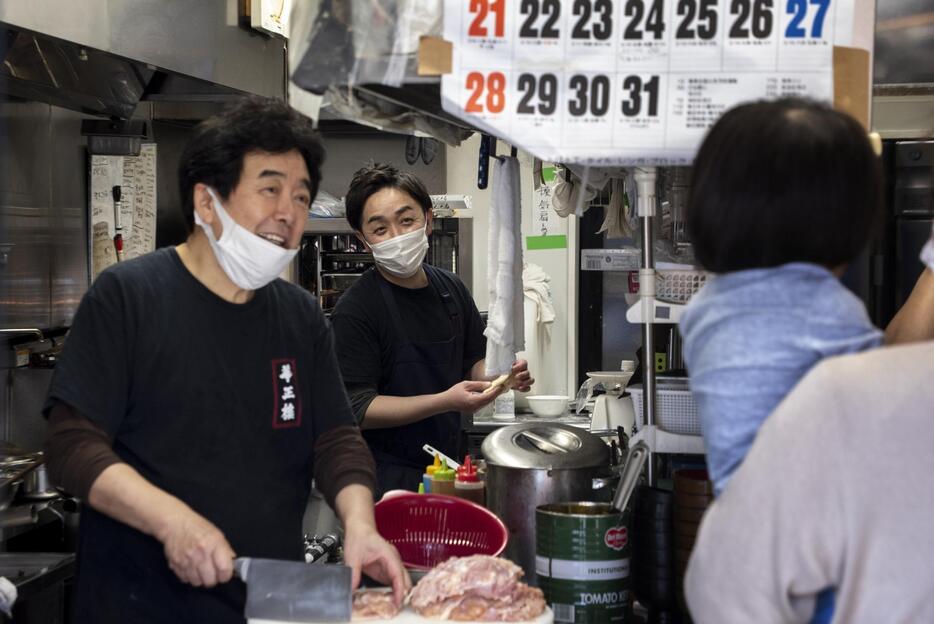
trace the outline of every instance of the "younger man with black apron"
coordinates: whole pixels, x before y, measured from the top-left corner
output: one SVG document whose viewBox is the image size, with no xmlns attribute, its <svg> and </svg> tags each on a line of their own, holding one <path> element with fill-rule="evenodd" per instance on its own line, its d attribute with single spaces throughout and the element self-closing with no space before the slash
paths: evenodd
<svg viewBox="0 0 934 624">
<path fill-rule="evenodd" d="M 421 449 L 426 442 L 453 457 L 457 451 L 461 412 L 472 413 L 494 400 L 497 393 L 481 393 L 490 385 L 484 370 L 485 343 L 483 321 L 466 287 L 454 273 L 423 264 L 431 228 L 431 199 L 420 180 L 389 165 L 377 164 L 357 171 L 346 196 L 347 218 L 359 238 L 373 253 L 377 267 L 364 274 L 340 299 L 332 316 L 341 371 L 352 405 L 377 464 L 379 495 L 391 489 L 416 489 L 430 457 Z M 525 360 L 514 363 L 515 388 L 526 392 L 532 383 Z"/>
</svg>

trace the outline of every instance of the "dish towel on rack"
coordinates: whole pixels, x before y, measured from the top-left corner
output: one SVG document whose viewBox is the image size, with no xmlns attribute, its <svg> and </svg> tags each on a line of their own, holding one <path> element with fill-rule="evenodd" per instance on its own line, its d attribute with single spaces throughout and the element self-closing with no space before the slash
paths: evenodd
<svg viewBox="0 0 934 624">
<path fill-rule="evenodd" d="M 551 277 L 538 265 L 531 263 L 525 263 L 522 278 L 524 297 L 528 298 L 534 305 L 536 309 L 534 320 L 540 324 L 550 324 L 554 322 L 556 315 L 550 287 Z"/>
<path fill-rule="evenodd" d="M 561 394 L 565 383 L 564 371 L 553 365 L 549 355 L 553 360 L 552 341 L 552 332 L 556 319 L 556 313 L 550 286 L 551 278 L 538 264 L 526 263 L 523 272 L 525 347 L 523 351 L 517 353 L 517 357 L 527 360 L 529 370 L 534 373 L 536 394 Z M 516 407 L 527 407 L 527 402 L 521 394 L 515 395 Z"/>
<path fill-rule="evenodd" d="M 487 338 L 486 364 L 486 374 L 490 376 L 504 374 L 510 372 L 516 353 L 524 349 L 524 323 L 522 274 L 521 211 L 520 176 L 518 159 L 509 157 L 493 161 L 493 185 L 489 221 L 487 278 L 489 291 L 488 323 L 484 333 Z"/>
</svg>

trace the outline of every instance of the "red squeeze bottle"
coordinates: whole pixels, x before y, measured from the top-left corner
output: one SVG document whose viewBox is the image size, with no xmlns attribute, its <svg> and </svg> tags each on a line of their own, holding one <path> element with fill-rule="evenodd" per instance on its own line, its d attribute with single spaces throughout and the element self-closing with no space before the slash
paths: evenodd
<svg viewBox="0 0 934 624">
<path fill-rule="evenodd" d="M 118 262 L 122 261 L 124 248 L 122 235 L 121 212 L 121 203 L 122 191 L 121 186 L 117 185 L 112 187 L 112 194 L 114 205 L 114 219 L 115 235 L 113 240 L 116 257 Z"/>
<path fill-rule="evenodd" d="M 478 478 L 476 467 L 473 463 L 470 456 L 466 455 L 463 463 L 457 471 L 455 482 L 455 495 L 483 506 L 485 505 L 485 483 Z"/>
<path fill-rule="evenodd" d="M 124 248 L 122 235 L 119 233 L 117 233 L 114 238 L 114 246 L 118 262 L 123 260 L 123 249 Z"/>
</svg>

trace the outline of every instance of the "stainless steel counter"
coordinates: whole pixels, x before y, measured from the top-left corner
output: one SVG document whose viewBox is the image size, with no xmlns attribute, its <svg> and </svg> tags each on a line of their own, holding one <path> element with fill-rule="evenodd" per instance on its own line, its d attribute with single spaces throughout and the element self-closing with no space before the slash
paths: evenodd
<svg viewBox="0 0 934 624">
<path fill-rule="evenodd" d="M 554 418 L 542 417 L 537 416 L 531 413 L 520 413 L 512 420 L 505 420 L 495 419 L 491 417 L 475 417 L 471 426 L 467 427 L 467 433 L 488 433 L 500 427 L 514 424 L 532 422 L 543 423 L 557 423 L 580 427 L 584 429 L 589 429 L 591 420 L 590 414 L 586 413 L 578 415 L 569 412 L 563 416 Z"/>
<path fill-rule="evenodd" d="M 72 584 L 75 568 L 75 555 L 71 553 L 0 553 L 0 576 L 4 576 L 17 586 L 18 597 L 13 609 L 13 617 L 9 619 L 0 614 L 0 621 L 21 624 L 64 624 L 67 620 L 67 610 L 66 585 Z"/>
</svg>

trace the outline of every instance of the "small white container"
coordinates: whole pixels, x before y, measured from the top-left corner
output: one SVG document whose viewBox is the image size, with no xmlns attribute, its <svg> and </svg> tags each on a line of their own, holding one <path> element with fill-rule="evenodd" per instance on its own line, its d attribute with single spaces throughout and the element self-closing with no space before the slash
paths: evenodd
<svg viewBox="0 0 934 624">
<path fill-rule="evenodd" d="M 515 420 L 515 394 L 513 390 L 509 390 L 496 397 L 493 404 L 493 419 L 500 420 Z"/>
<path fill-rule="evenodd" d="M 527 400 L 532 411 L 536 416 L 543 417 L 559 417 L 565 415 L 568 409 L 569 399 L 567 396 L 550 395 L 542 395 L 538 396 L 528 396 Z"/>
</svg>

